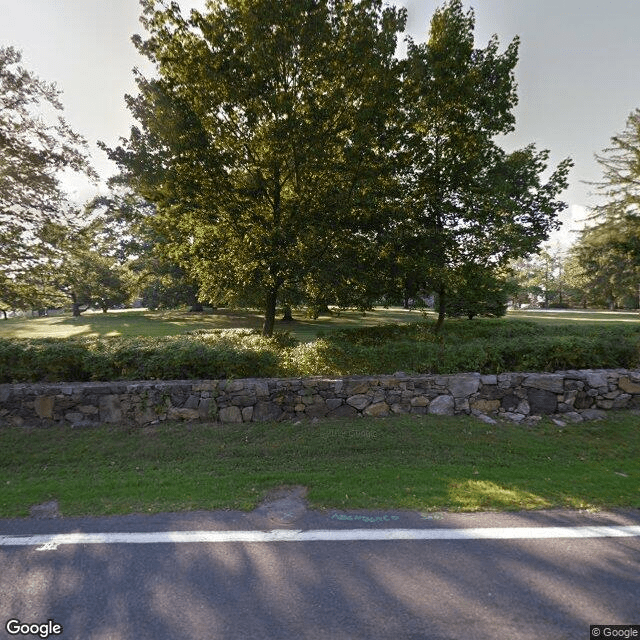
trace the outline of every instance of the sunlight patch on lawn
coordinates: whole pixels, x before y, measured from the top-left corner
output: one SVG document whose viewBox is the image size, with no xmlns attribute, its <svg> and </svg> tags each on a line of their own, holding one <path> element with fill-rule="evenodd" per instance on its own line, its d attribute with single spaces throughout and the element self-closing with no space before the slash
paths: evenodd
<svg viewBox="0 0 640 640">
<path fill-rule="evenodd" d="M 453 507 L 466 511 L 473 511 L 491 508 L 504 509 L 534 509 L 551 507 L 551 503 L 545 499 L 532 493 L 522 490 L 508 489 L 488 480 L 456 480 L 449 483 L 449 497 Z"/>
</svg>

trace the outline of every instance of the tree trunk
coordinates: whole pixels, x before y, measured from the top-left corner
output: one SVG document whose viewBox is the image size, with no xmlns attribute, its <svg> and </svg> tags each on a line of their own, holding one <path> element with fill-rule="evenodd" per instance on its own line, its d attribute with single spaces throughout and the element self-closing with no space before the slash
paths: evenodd
<svg viewBox="0 0 640 640">
<path fill-rule="evenodd" d="M 77 297 L 75 293 L 71 293 L 72 303 L 72 313 L 73 317 L 80 317 L 82 312 L 86 311 L 89 308 L 90 304 L 88 304 L 82 309 L 82 304 L 78 302 Z"/>
<path fill-rule="evenodd" d="M 293 320 L 292 314 L 292 310 L 290 306 L 285 306 L 283 315 L 282 322 L 292 322 Z"/>
<path fill-rule="evenodd" d="M 273 333 L 275 321 L 276 309 L 277 293 L 278 287 L 273 287 L 267 291 L 265 303 L 265 317 L 262 331 L 262 335 L 266 337 L 271 337 Z"/>
<path fill-rule="evenodd" d="M 80 317 L 81 314 L 80 305 L 77 300 L 77 298 L 76 294 L 72 292 L 71 294 L 72 302 L 72 313 L 73 317 Z"/>
<path fill-rule="evenodd" d="M 200 313 L 203 312 L 203 307 L 202 303 L 198 302 L 196 302 L 191 305 L 190 312 Z"/>
<path fill-rule="evenodd" d="M 403 296 L 403 308 L 409 310 L 411 306 L 410 300 L 416 296 L 417 292 L 417 287 L 415 281 L 412 277 L 405 277 L 403 284 L 404 289 Z"/>
<path fill-rule="evenodd" d="M 8 319 L 7 311 L 4 309 L 2 309 L 2 314 L 3 312 L 4 318 L 5 320 L 9 320 Z"/>
<path fill-rule="evenodd" d="M 438 318 L 436 324 L 433 331 L 437 334 L 439 333 L 443 325 L 445 319 L 446 311 L 446 294 L 445 287 L 441 284 L 438 294 Z"/>
</svg>

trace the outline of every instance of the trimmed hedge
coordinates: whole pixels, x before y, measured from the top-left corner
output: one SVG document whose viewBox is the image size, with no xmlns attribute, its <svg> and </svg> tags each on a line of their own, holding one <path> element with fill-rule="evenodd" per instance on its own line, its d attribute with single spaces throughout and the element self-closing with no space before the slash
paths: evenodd
<svg viewBox="0 0 640 640">
<path fill-rule="evenodd" d="M 324 336 L 312 343 L 298 346 L 287 354 L 287 370 L 292 375 L 337 375 L 391 373 L 402 371 L 409 373 L 456 373 L 470 371 L 485 373 L 499 373 L 509 371 L 552 371 L 564 369 L 603 368 L 636 368 L 640 363 L 640 326 L 566 325 L 550 325 L 525 321 L 492 319 L 448 321 L 441 335 L 434 335 L 429 323 L 421 323 L 341 330 Z"/>
<path fill-rule="evenodd" d="M 283 344 L 292 344 L 287 337 L 264 338 L 251 330 L 220 330 L 157 338 L 130 337 L 46 339 L 0 339 L 0 382 L 119 380 L 186 379 L 209 379 L 277 376 L 278 372 L 279 354 Z"/>
<path fill-rule="evenodd" d="M 637 368 L 640 363 L 640 326 L 572 325 L 549 325 L 523 321 L 474 319 L 447 322 L 443 332 L 436 336 L 427 322 L 342 330 L 324 335 L 310 343 L 300 344 L 288 333 L 277 334 L 272 338 L 263 338 L 257 330 L 234 330 L 194 331 L 184 335 L 159 338 L 0 339 L 0 382 L 180 379 L 210 379 L 260 377 L 334 376 L 394 373 L 454 373 L 468 371 L 495 373 L 510 371 L 551 371 L 563 369 L 604 368 Z"/>
</svg>

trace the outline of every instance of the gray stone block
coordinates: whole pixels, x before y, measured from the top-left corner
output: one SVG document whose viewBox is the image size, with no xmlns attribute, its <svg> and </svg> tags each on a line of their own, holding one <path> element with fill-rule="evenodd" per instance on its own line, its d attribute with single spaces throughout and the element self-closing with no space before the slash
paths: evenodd
<svg viewBox="0 0 640 640">
<path fill-rule="evenodd" d="M 365 415 L 374 417 L 389 416 L 389 407 L 386 402 L 380 402 L 378 403 L 372 404 L 365 408 L 364 413 Z"/>
<path fill-rule="evenodd" d="M 604 419 L 606 416 L 606 411 L 597 409 L 587 409 L 580 411 L 581 417 L 585 420 L 595 420 Z"/>
<path fill-rule="evenodd" d="M 466 398 L 478 391 L 480 384 L 480 376 L 464 376 L 452 376 L 448 382 L 448 389 L 455 398 Z"/>
<path fill-rule="evenodd" d="M 105 395 L 100 398 L 99 411 L 100 409 L 100 421 L 108 423 L 120 423 L 123 419 L 120 400 L 117 395 Z"/>
<path fill-rule="evenodd" d="M 528 400 L 531 413 L 537 415 L 555 414 L 558 404 L 556 394 L 547 390 L 536 388 L 531 388 L 528 392 Z"/>
<path fill-rule="evenodd" d="M 243 421 L 241 412 L 238 406 L 233 405 L 220 409 L 218 414 L 218 418 L 220 422 L 227 423 L 240 423 Z"/>
<path fill-rule="evenodd" d="M 358 415 L 358 411 L 353 407 L 349 405 L 344 404 L 330 411 L 327 415 L 327 417 L 338 418 L 347 418 L 354 417 Z"/>
<path fill-rule="evenodd" d="M 516 423 L 522 422 L 525 418 L 526 416 L 522 414 L 514 412 L 505 412 L 500 414 L 500 417 L 507 419 L 513 422 L 518 422 Z"/>
<path fill-rule="evenodd" d="M 347 398 L 346 403 L 359 411 L 361 411 L 367 406 L 371 403 L 371 397 L 361 394 L 357 394 Z"/>
<path fill-rule="evenodd" d="M 606 372 L 593 372 L 589 373 L 586 373 L 585 378 L 586 382 L 589 387 L 596 388 L 607 388 L 608 384 L 608 381 Z"/>
<path fill-rule="evenodd" d="M 316 402 L 312 404 L 307 406 L 306 405 L 305 413 L 308 417 L 312 418 L 317 417 L 323 417 L 329 412 L 329 408 L 325 402 Z"/>
<path fill-rule="evenodd" d="M 263 401 L 259 401 L 255 404 L 252 421 L 256 422 L 267 421 L 275 421 L 279 419 L 282 413 L 281 407 L 277 404 L 273 402 Z"/>
<path fill-rule="evenodd" d="M 529 374 L 524 380 L 522 384 L 526 387 L 558 393 L 562 393 L 564 390 L 564 380 L 561 374 Z"/>
<path fill-rule="evenodd" d="M 449 395 L 440 395 L 432 400 L 427 411 L 431 414 L 438 415 L 454 415 L 455 405 L 454 398 Z"/>
</svg>

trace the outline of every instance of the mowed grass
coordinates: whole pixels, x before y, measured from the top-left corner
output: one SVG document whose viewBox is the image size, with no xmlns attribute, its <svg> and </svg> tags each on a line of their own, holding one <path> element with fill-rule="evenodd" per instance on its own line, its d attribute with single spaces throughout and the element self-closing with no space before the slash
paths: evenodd
<svg viewBox="0 0 640 640">
<path fill-rule="evenodd" d="M 532 310 L 510 310 L 507 314 L 507 318 L 512 319 L 519 319 L 549 324 L 560 325 L 570 323 L 570 324 L 617 323 L 640 323 L 640 312 L 634 311 L 579 310 L 530 309 Z"/>
<path fill-rule="evenodd" d="M 262 328 L 263 317 L 258 311 L 229 309 L 207 310 L 201 314 L 184 311 L 152 311 L 137 309 L 128 309 L 119 311 L 99 312 L 85 312 L 79 319 L 68 315 L 31 318 L 11 318 L 0 321 L 0 337 L 11 338 L 64 338 L 68 337 L 149 336 L 156 337 L 177 335 L 196 330 L 242 328 L 253 329 Z M 303 313 L 294 314 L 294 322 L 283 322 L 279 313 L 275 330 L 288 331 L 301 342 L 315 341 L 318 333 L 350 328 L 374 326 L 390 323 L 404 324 L 424 320 L 423 312 L 416 310 L 409 311 L 398 307 L 378 308 L 364 313 L 352 309 L 313 320 L 305 317 Z M 551 325 L 619 324 L 640 323 L 640 313 L 631 311 L 535 310 L 508 311 L 505 320 L 525 320 Z M 428 310 L 425 317 L 435 319 L 435 314 Z"/>
<path fill-rule="evenodd" d="M 425 511 L 523 510 L 560 507 L 585 509 L 640 508 L 640 415 L 613 413 L 604 420 L 560 427 L 547 418 L 531 428 L 506 422 L 488 426 L 473 417 L 399 416 L 382 419 L 328 420 L 295 424 L 290 422 L 224 426 L 209 424 L 166 424 L 142 428 L 111 426 L 80 430 L 63 427 L 44 429 L 4 428 L 0 433 L 0 517 L 28 516 L 30 506 L 56 499 L 64 516 L 162 512 L 204 509 L 253 509 L 271 488 L 289 485 L 306 485 L 310 507 L 322 509 L 407 509 Z"/>
<path fill-rule="evenodd" d="M 258 311 L 226 309 L 208 310 L 202 313 L 193 313 L 185 311 L 152 311 L 132 309 L 105 313 L 97 312 L 86 312 L 77 319 L 69 315 L 32 318 L 11 318 L 0 321 L 0 337 L 11 338 L 46 338 L 131 336 L 166 336 L 182 334 L 189 331 L 198 330 L 241 328 L 254 329 L 262 327 L 263 317 Z M 294 322 L 283 322 L 279 313 L 275 330 L 288 331 L 303 343 L 314 340 L 319 332 L 356 327 L 373 326 L 382 324 L 415 322 L 424 319 L 420 311 L 411 311 L 400 308 L 377 308 L 365 313 L 353 310 L 342 311 L 313 320 L 305 318 L 302 314 L 294 314 Z"/>
</svg>

